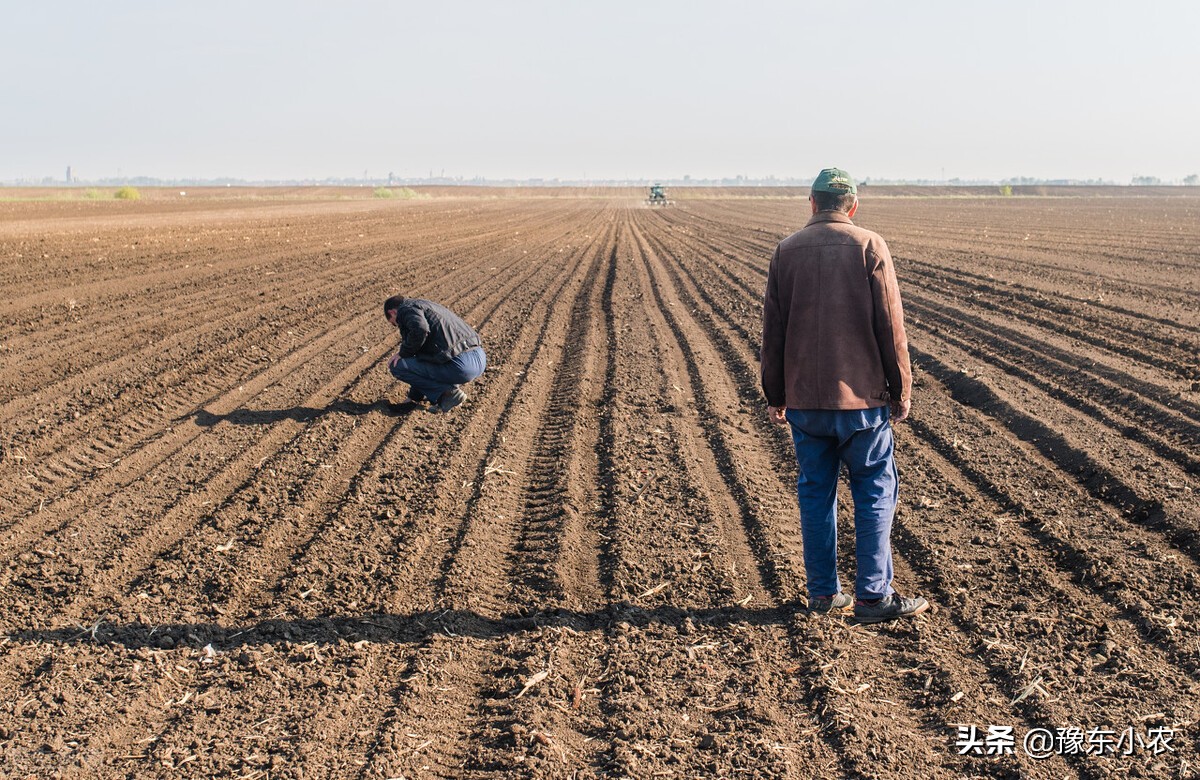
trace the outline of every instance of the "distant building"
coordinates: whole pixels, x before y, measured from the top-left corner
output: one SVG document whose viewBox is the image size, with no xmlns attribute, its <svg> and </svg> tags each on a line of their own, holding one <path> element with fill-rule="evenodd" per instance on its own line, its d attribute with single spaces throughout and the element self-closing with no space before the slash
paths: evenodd
<svg viewBox="0 0 1200 780">
<path fill-rule="evenodd" d="M 67 184 L 72 184 L 72 171 L 71 166 L 67 165 L 66 171 L 65 180 Z"/>
</svg>

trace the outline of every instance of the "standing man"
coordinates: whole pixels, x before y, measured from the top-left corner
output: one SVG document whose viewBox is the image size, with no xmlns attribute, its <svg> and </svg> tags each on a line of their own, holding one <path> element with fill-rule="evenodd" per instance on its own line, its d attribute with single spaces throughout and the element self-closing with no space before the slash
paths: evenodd
<svg viewBox="0 0 1200 780">
<path fill-rule="evenodd" d="M 443 412 L 447 412 L 464 402 L 467 397 L 460 386 L 480 376 L 486 368 L 486 358 L 479 335 L 458 316 L 443 306 L 428 300 L 394 295 L 384 302 L 385 316 L 391 324 L 398 327 L 402 341 L 399 352 L 389 361 L 389 369 L 396 379 L 411 384 L 407 399 L 419 404 L 428 400 Z"/>
<path fill-rule="evenodd" d="M 922 613 L 930 606 L 924 598 L 904 598 L 894 591 L 890 534 L 898 493 L 898 478 L 893 457 L 893 435 L 889 420 L 905 420 L 911 405 L 911 372 L 899 292 L 892 260 L 883 238 L 850 222 L 858 206 L 855 181 L 841 168 L 823 169 L 810 188 L 811 218 L 805 227 L 779 243 L 770 263 L 765 297 L 761 360 L 762 382 L 771 422 L 791 427 L 799 471 L 797 486 L 810 612 L 853 609 L 860 622 L 878 622 Z M 841 463 L 847 466 L 855 510 L 857 572 L 854 598 L 842 592 L 837 571 L 836 487 Z"/>
</svg>

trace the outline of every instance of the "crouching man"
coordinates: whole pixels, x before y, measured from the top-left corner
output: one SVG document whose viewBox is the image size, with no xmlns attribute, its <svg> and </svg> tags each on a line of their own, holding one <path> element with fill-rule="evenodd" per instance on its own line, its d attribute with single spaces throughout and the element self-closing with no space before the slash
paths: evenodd
<svg viewBox="0 0 1200 780">
<path fill-rule="evenodd" d="M 419 404 L 429 402 L 442 412 L 447 412 L 464 402 L 467 397 L 460 386 L 479 377 L 486 369 L 486 358 L 479 335 L 459 317 L 443 306 L 428 300 L 394 295 L 384 302 L 385 317 L 399 329 L 402 341 L 399 352 L 389 361 L 389 369 L 395 378 L 410 385 L 407 399 Z"/>
</svg>

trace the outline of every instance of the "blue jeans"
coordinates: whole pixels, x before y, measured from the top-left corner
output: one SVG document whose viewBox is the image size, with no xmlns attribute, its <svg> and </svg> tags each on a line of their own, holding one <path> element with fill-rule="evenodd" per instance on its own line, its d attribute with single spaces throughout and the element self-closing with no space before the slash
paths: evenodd
<svg viewBox="0 0 1200 780">
<path fill-rule="evenodd" d="M 486 356 L 482 347 L 475 347 L 460 354 L 447 363 L 441 364 L 413 358 L 403 358 L 390 367 L 390 371 L 396 379 L 407 383 L 420 392 L 430 401 L 435 402 L 448 390 L 475 379 L 483 373 L 486 367 Z"/>
<path fill-rule="evenodd" d="M 882 598 L 892 593 L 893 572 L 890 535 L 898 494 L 898 479 L 893 456 L 893 440 L 888 407 L 860 410 L 811 410 L 787 409 L 786 416 L 791 427 L 799 471 L 797 489 L 809 597 L 828 596 L 842 591 L 837 571 L 836 489 L 841 463 L 846 464 L 854 505 L 857 570 L 854 594 L 861 599 Z"/>
</svg>

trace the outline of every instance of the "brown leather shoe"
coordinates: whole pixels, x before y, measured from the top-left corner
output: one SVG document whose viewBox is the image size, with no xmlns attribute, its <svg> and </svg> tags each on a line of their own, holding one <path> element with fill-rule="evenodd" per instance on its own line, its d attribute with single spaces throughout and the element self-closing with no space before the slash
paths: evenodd
<svg viewBox="0 0 1200 780">
<path fill-rule="evenodd" d="M 841 592 L 829 596 L 811 597 L 809 600 L 808 611 L 811 613 L 822 613 L 839 612 L 847 610 L 854 606 L 854 599 L 849 595 Z"/>
<path fill-rule="evenodd" d="M 906 598 L 897 593 L 893 593 L 873 604 L 868 603 L 861 600 L 856 601 L 854 607 L 854 618 L 861 623 L 876 623 L 906 617 L 911 617 L 922 613 L 928 610 L 930 606 L 929 602 L 922 597 Z"/>
</svg>

